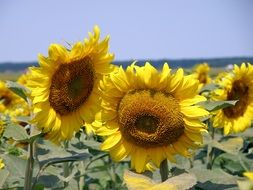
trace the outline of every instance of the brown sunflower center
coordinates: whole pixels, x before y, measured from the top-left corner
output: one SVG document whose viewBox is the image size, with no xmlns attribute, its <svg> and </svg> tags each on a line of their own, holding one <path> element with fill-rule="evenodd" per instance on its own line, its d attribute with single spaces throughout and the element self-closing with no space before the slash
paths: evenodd
<svg viewBox="0 0 253 190">
<path fill-rule="evenodd" d="M 207 82 L 207 73 L 204 72 L 199 74 L 198 79 L 200 82 L 201 83 L 206 84 Z"/>
<path fill-rule="evenodd" d="M 0 97 L 0 102 L 4 103 L 2 104 L 6 106 L 7 106 L 11 104 L 12 99 L 8 96 L 3 95 L 3 96 Z"/>
<path fill-rule="evenodd" d="M 236 118 L 243 115 L 247 107 L 249 91 L 248 93 L 248 86 L 244 82 L 240 80 L 237 80 L 233 82 L 232 89 L 227 94 L 227 100 L 238 100 L 238 102 L 236 102 L 235 106 L 233 106 L 226 108 L 223 109 L 224 114 L 229 118 Z"/>
<path fill-rule="evenodd" d="M 78 108 L 84 103 L 91 93 L 93 88 L 94 82 L 94 72 L 91 61 L 89 57 L 86 57 L 81 60 L 74 61 L 70 63 L 66 64 L 61 64 L 57 70 L 53 75 L 50 89 L 49 100 L 50 104 L 56 112 L 61 115 L 65 115 L 70 113 L 74 111 Z"/>
<path fill-rule="evenodd" d="M 137 145 L 144 147 L 156 147 L 170 144 L 176 141 L 183 134 L 184 130 L 184 124 L 182 116 L 177 99 L 176 99 L 171 95 L 166 93 L 147 90 L 135 90 L 127 93 L 122 99 L 118 108 L 120 129 L 124 138 L 129 141 Z"/>
</svg>

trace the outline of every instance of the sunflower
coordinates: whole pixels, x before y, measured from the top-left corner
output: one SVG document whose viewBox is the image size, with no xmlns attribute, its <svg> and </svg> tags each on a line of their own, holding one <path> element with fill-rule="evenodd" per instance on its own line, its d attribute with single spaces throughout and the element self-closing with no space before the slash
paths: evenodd
<svg viewBox="0 0 253 190">
<path fill-rule="evenodd" d="M 101 149 L 105 151 L 109 151 L 112 157 L 115 161 L 119 161 L 131 155 L 131 166 L 138 172 L 145 171 L 145 163 L 152 163 L 158 168 L 160 163 L 167 158 L 172 161 L 175 161 L 173 155 L 177 153 L 187 157 L 191 155 L 189 149 L 197 148 L 202 141 L 201 131 L 205 131 L 205 125 L 200 122 L 200 118 L 209 114 L 206 110 L 195 104 L 202 101 L 205 101 L 205 97 L 197 95 L 198 81 L 191 76 L 184 76 L 183 69 L 179 69 L 175 74 L 171 74 L 169 66 L 164 64 L 162 71 L 158 72 L 155 68 L 148 63 L 142 67 L 131 65 L 124 71 L 121 66 L 117 72 L 105 77 L 101 82 L 100 87 L 102 99 L 102 110 L 96 116 L 95 126 L 97 135 L 106 136 L 106 140 L 102 144 Z"/>
<path fill-rule="evenodd" d="M 238 100 L 234 106 L 229 107 L 222 109 L 218 111 L 213 119 L 213 127 L 219 127 L 224 128 L 224 134 L 226 135 L 232 133 L 236 133 L 241 132 L 251 126 L 251 121 L 253 117 L 253 66 L 250 64 L 247 65 L 244 63 L 239 67 L 235 64 L 232 73 L 229 73 L 219 82 L 220 88 L 214 91 L 213 95 L 213 99 L 216 100 L 226 101 L 227 100 Z"/>
<path fill-rule="evenodd" d="M 211 79 L 208 74 L 210 70 L 210 68 L 208 64 L 206 63 L 201 63 L 203 64 L 198 64 L 194 70 L 193 74 L 195 78 L 199 80 L 199 89 L 200 89 L 205 85 L 209 83 L 211 83 Z"/>
<path fill-rule="evenodd" d="M 20 98 L 19 105 L 19 107 L 15 109 L 12 113 L 10 113 L 10 115 L 13 114 L 11 115 L 18 116 L 28 116 L 30 113 L 30 109 L 28 105 L 24 100 Z M 29 77 L 29 72 L 25 72 L 27 73 L 24 73 L 18 78 L 16 82 L 21 85 L 25 87 L 27 86 L 27 82 Z M 25 92 L 28 94 L 25 94 L 29 97 L 30 96 L 28 91 Z"/>
<path fill-rule="evenodd" d="M 40 67 L 32 68 L 30 70 L 30 77 L 27 85 L 30 90 L 34 109 L 35 116 L 33 120 L 42 131 L 46 133 L 48 138 L 55 142 L 59 142 L 63 140 L 68 140 L 72 137 L 74 132 L 78 131 L 85 122 L 91 123 L 94 118 L 94 113 L 97 111 L 99 103 L 98 88 L 98 82 L 102 77 L 102 76 L 111 72 L 114 68 L 110 63 L 115 58 L 113 54 L 108 53 L 108 47 L 109 35 L 104 40 L 100 41 L 100 31 L 97 25 L 94 28 L 94 34 L 89 33 L 89 39 L 85 39 L 84 42 L 78 42 L 74 44 L 70 50 L 58 44 L 52 44 L 49 48 L 49 56 L 45 57 L 39 54 L 39 63 Z"/>
<path fill-rule="evenodd" d="M 0 80 L 0 112 L 6 114 L 11 112 L 18 104 L 20 100 L 20 98 L 16 95 L 9 89 L 7 88 L 6 83 Z"/>
<path fill-rule="evenodd" d="M 27 116 L 29 113 L 29 109 L 27 103 L 22 98 L 18 96 L 9 89 L 4 82 L 0 81 L 0 112 L 4 114 L 9 115 L 14 122 L 16 122 L 16 117 L 19 116 Z"/>
<path fill-rule="evenodd" d="M 4 168 L 5 166 L 4 161 L 3 163 L 3 159 L 0 158 L 0 170 Z"/>
</svg>

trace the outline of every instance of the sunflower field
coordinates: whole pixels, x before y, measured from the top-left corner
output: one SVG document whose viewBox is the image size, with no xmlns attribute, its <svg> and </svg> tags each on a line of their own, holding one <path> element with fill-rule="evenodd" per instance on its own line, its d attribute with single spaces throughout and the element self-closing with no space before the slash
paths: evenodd
<svg viewBox="0 0 253 190">
<path fill-rule="evenodd" d="M 135 61 L 125 68 L 113 64 L 114 54 L 109 52 L 109 35 L 100 40 L 100 28 L 96 25 L 93 32 L 89 32 L 84 41 L 70 44 L 66 47 L 59 44 L 51 44 L 48 49 L 48 56 L 39 54 L 38 58 L 39 66 L 30 68 L 15 81 L 0 80 L 0 189 L 17 189 L 34 190 L 53 189 L 90 190 L 210 190 L 253 190 L 253 65 L 249 63 L 239 63 L 230 70 L 211 74 L 212 68 L 206 63 L 201 63 L 190 70 L 181 68 L 171 69 L 169 63 L 164 63 L 161 69 L 157 69 L 148 62 L 141 66 Z"/>
</svg>

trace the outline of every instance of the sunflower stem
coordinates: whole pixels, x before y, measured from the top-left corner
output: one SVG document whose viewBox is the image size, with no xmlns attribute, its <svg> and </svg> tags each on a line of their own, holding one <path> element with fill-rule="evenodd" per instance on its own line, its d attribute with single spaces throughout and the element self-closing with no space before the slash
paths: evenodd
<svg viewBox="0 0 253 190">
<path fill-rule="evenodd" d="M 213 150 L 212 143 L 210 143 L 208 144 L 207 153 L 207 166 L 206 164 L 207 169 L 211 169 L 210 170 L 212 169 L 213 155 Z M 215 130 L 211 125 L 210 121 L 208 121 L 208 126 L 211 132 L 211 138 L 213 142 L 215 135 Z"/>
<path fill-rule="evenodd" d="M 28 190 L 32 189 L 32 180 L 33 174 L 34 162 L 36 155 L 36 149 L 35 151 L 36 144 L 35 146 L 36 141 L 33 141 L 28 144 L 28 158 L 26 166 L 25 179 L 24 190 Z M 31 125 L 30 130 L 30 135 L 33 135 L 34 131 L 34 127 L 35 126 Z"/>
<path fill-rule="evenodd" d="M 166 159 L 162 161 L 160 165 L 160 173 L 162 182 L 166 181 L 168 178 L 169 171 L 168 170 L 168 164 L 167 159 Z"/>
<path fill-rule="evenodd" d="M 188 161 L 189 159 L 189 164 L 190 166 L 188 167 L 193 168 L 194 166 L 194 155 L 195 157 L 194 152 L 192 156 L 192 157 L 189 158 Z"/>
<path fill-rule="evenodd" d="M 108 162 L 109 160 L 109 165 L 108 172 L 111 178 L 111 182 L 110 186 L 111 184 L 111 189 L 116 189 L 116 185 L 115 187 L 116 183 L 116 176 L 115 165 L 113 161 L 112 161 L 110 157 L 109 159 Z"/>
<path fill-rule="evenodd" d="M 36 143 L 37 139 L 33 140 L 35 141 L 30 141 L 28 145 L 28 159 L 27 161 L 25 175 L 24 190 L 29 190 L 33 189 L 33 188 L 35 184 L 35 181 L 33 185 L 32 183 L 33 179 L 34 162 L 37 161 L 38 161 L 36 146 Z M 34 116 L 34 114 L 32 110 L 32 102 L 30 98 L 27 98 L 28 105 L 29 109 L 30 117 L 32 120 Z M 34 125 L 30 125 L 30 137 L 37 133 L 37 130 L 35 126 Z"/>
<path fill-rule="evenodd" d="M 63 175 L 66 179 L 68 177 L 70 173 L 69 168 L 69 163 L 68 162 L 64 162 L 63 165 Z M 64 149 L 66 150 L 68 147 L 68 141 L 65 141 L 64 144 Z M 68 182 L 64 181 L 64 186 L 65 188 L 68 184 Z"/>
<path fill-rule="evenodd" d="M 85 179 L 84 176 L 85 172 L 84 161 L 81 161 L 80 164 L 80 170 L 79 185 L 79 190 L 82 190 L 84 187 L 84 183 Z"/>
</svg>

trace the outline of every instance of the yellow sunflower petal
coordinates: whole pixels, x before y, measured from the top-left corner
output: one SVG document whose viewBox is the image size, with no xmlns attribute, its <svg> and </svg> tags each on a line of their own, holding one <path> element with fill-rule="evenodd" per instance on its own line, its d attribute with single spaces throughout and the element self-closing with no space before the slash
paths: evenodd
<svg viewBox="0 0 253 190">
<path fill-rule="evenodd" d="M 176 70 L 178 71 L 168 79 L 170 81 L 169 85 L 166 90 L 169 93 L 174 93 L 177 88 L 182 84 L 183 80 L 184 73 L 183 69 L 179 68 L 181 69 Z"/>
<path fill-rule="evenodd" d="M 247 177 L 251 180 L 253 180 L 253 172 L 244 172 L 243 175 Z"/>
<path fill-rule="evenodd" d="M 121 143 L 120 143 L 111 150 L 110 151 L 110 152 L 112 156 L 113 160 L 118 161 L 120 161 L 127 157 L 132 148 L 132 145 L 126 142 L 126 141 Z"/>
<path fill-rule="evenodd" d="M 202 108 L 198 106 L 189 106 L 187 107 L 181 107 L 181 112 L 187 117 L 191 118 L 195 118 L 204 117 L 209 115 L 209 112 Z"/>
<path fill-rule="evenodd" d="M 147 153 L 145 149 L 141 148 L 137 150 L 136 149 L 132 157 L 136 171 L 139 173 L 143 172 L 145 168 L 147 156 Z"/>
<path fill-rule="evenodd" d="M 181 106 L 188 106 L 196 104 L 203 101 L 206 101 L 206 98 L 205 97 L 200 95 L 196 95 L 195 97 L 187 99 L 182 100 L 180 103 Z"/>
<path fill-rule="evenodd" d="M 105 140 L 101 146 L 101 149 L 104 150 L 108 150 L 112 148 L 113 147 L 118 144 L 122 137 L 120 132 L 116 132 L 116 133 L 110 136 Z"/>
</svg>

